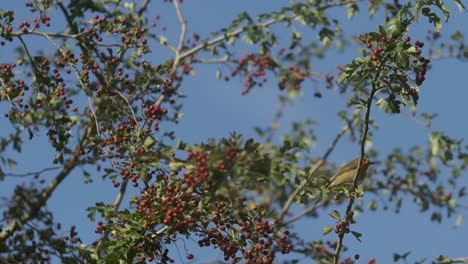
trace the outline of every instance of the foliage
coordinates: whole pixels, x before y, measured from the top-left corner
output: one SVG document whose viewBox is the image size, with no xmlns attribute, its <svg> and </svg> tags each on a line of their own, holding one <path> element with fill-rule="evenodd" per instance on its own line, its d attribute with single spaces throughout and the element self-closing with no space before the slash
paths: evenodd
<svg viewBox="0 0 468 264">
<path fill-rule="evenodd" d="M 244 11 L 228 25 L 205 37 L 189 30 L 190 24 L 183 15 L 184 1 L 78 1 L 36 0 L 24 3 L 29 12 L 26 20 L 17 17 L 17 11 L 0 7 L 0 33 L 3 57 L 0 66 L 0 96 L 5 125 L 0 138 L 0 180 L 14 183 L 15 187 L 10 193 L 2 193 L 3 218 L 0 227 L 0 263 L 37 263 L 58 260 L 62 263 L 175 263 L 177 241 L 194 241 L 200 247 L 209 247 L 223 252 L 225 261 L 249 263 L 273 263 L 277 258 L 295 264 L 297 256 L 321 263 L 352 263 L 360 257 L 340 259 L 340 252 L 347 250 L 342 241 L 348 233 L 364 243 L 361 232 L 353 229 L 356 212 L 393 208 L 398 212 L 404 202 L 413 202 L 424 212 L 429 211 L 431 220 L 440 222 L 460 213 L 466 189 L 458 183 L 468 164 L 467 146 L 444 131 L 435 131 L 430 127 L 435 115 L 420 114 L 429 131 L 427 146 L 397 147 L 389 154 L 365 147 L 380 139 L 372 137 L 379 125 L 370 110 L 377 105 L 384 113 L 399 114 L 408 106 L 415 116 L 423 85 L 434 61 L 446 57 L 467 59 L 468 51 L 461 32 L 454 33 L 449 40 L 442 38 L 443 22 L 449 20 L 452 11 L 446 2 L 416 0 L 401 4 L 397 1 L 292 1 L 273 11 L 254 15 Z M 280 105 L 270 128 L 256 128 L 257 138 L 249 138 L 234 132 L 219 139 L 208 134 L 199 145 L 180 139 L 178 128 L 187 99 L 183 92 L 187 78 L 195 73 L 201 64 L 214 64 L 219 66 L 215 76 L 228 82 L 242 76 L 241 94 L 245 96 L 276 78 Z M 97 202 L 87 208 L 89 220 L 96 222 L 97 242 L 82 241 L 76 228 L 72 222 L 66 236 L 47 207 L 57 188 L 79 170 L 87 183 L 102 179 L 117 191 L 114 203 Z M 288 103 L 293 104 L 311 81 L 319 83 L 320 87 L 350 96 L 338 116 L 343 126 L 323 155 L 311 151 L 318 140 L 317 123 L 311 119 L 293 123 L 291 131 L 279 136 L 277 126 Z M 338 167 L 327 159 L 346 134 L 352 143 L 358 143 L 362 154 L 381 162 L 370 174 L 383 174 L 383 178 L 370 177 L 360 188 L 325 188 L 329 176 Z M 339 74 L 314 72 L 313 61 L 328 58 L 330 52 L 351 46 L 351 39 L 343 30 L 343 24 L 358 16 L 387 18 L 373 32 L 360 32 L 356 39 L 361 55 L 339 67 Z M 42 141 L 41 135 L 47 135 L 47 152 L 54 154 L 54 159 L 38 172 L 14 173 L 25 147 Z M 337 225 L 323 227 L 324 234 L 336 232 L 338 240 L 333 242 L 302 237 L 292 224 L 298 220 L 309 221 L 320 214 L 317 206 L 330 209 L 329 215 Z M 180 33 L 177 37 L 160 23 L 160 14 L 152 14 L 161 7 L 173 6 L 180 25 Z M 409 35 L 409 29 L 416 23 L 426 23 L 432 27 L 426 43 Z M 353 202 L 365 195 L 372 198 L 368 209 Z M 337 202 L 348 202 L 347 210 L 341 213 L 333 208 Z M 346 10 L 348 18 L 333 19 L 335 10 Z M 291 217 L 293 205 L 305 210 Z M 394 255 L 395 261 L 406 259 L 409 253 Z M 187 259 L 194 259 L 192 251 L 185 249 Z M 454 1 L 460 10 L 466 9 L 461 1 Z M 323 91 L 315 90 L 314 96 L 322 99 Z M 15 181 L 16 177 L 26 178 L 26 184 Z M 441 256 L 440 262 L 451 260 Z"/>
</svg>

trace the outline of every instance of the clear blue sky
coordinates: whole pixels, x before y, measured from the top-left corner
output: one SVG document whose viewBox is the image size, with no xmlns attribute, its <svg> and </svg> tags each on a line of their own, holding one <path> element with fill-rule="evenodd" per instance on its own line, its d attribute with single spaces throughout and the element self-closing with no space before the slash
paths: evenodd
<svg viewBox="0 0 468 264">
<path fill-rule="evenodd" d="M 248 137 L 255 137 L 253 126 L 265 127 L 270 124 L 276 108 L 278 88 L 272 79 L 263 88 L 255 88 L 246 96 L 241 96 L 242 80 L 234 78 L 231 82 L 217 81 L 215 77 L 216 65 L 197 67 L 197 77 L 185 79 L 183 90 L 187 95 L 184 110 L 185 117 L 176 129 L 177 137 L 193 143 L 200 142 L 209 137 L 225 137 L 232 131 L 236 131 Z M 467 257 L 468 231 L 466 220 L 457 230 L 451 227 L 454 219 L 444 220 L 443 224 L 430 223 L 428 214 L 421 215 L 408 199 L 398 215 L 391 212 L 364 213 L 357 218 L 358 223 L 352 228 L 364 234 L 361 244 L 349 235 L 345 239 L 345 245 L 350 248 L 349 255 L 360 254 L 362 262 L 374 256 L 381 263 L 392 263 L 392 254 L 411 251 L 412 261 L 427 257 L 430 261 L 440 254 L 456 257 Z M 433 62 L 427 80 L 421 88 L 419 111 L 440 114 L 433 126 L 434 130 L 441 130 L 454 137 L 462 138 L 468 136 L 468 126 L 463 114 L 468 112 L 466 82 L 467 64 L 451 59 Z M 96 224 L 88 222 L 84 209 L 97 201 L 112 202 L 117 192 L 108 182 L 103 183 L 99 177 L 95 177 L 93 184 L 83 184 L 81 171 L 77 168 L 55 192 L 48 207 L 56 213 L 55 218 L 65 224 L 65 228 L 71 224 L 77 225 L 81 237 L 86 244 L 96 238 L 93 232 Z M 298 98 L 296 104 L 288 106 L 281 122 L 281 132 L 289 131 L 290 123 L 312 117 L 320 122 L 317 132 L 319 142 L 313 152 L 321 155 L 341 126 L 336 113 L 343 108 L 345 97 L 334 90 L 329 92 L 318 84 L 308 83 L 304 88 L 304 95 Z M 237 1 L 199 0 L 183 2 L 182 10 L 188 22 L 189 33 L 198 32 L 202 37 L 229 24 L 239 12 L 247 11 L 251 14 L 274 10 L 288 1 Z M 427 129 L 417 124 L 406 115 L 386 115 L 373 108 L 373 113 L 381 129 L 375 132 L 374 147 L 384 154 L 397 146 L 404 149 L 410 146 L 427 144 Z M 19 166 L 12 172 L 19 173 L 43 168 L 45 164 L 50 164 L 53 157 L 47 150 L 46 134 L 39 134 L 39 141 L 25 143 Z M 342 53 L 334 53 L 322 60 L 314 62 L 314 71 L 333 72 L 337 65 L 349 63 L 357 53 L 356 47 L 349 47 Z M 335 224 L 325 213 L 321 219 L 300 221 L 296 226 L 305 237 L 316 239 L 321 237 L 321 226 Z M 179 28 L 172 5 L 160 3 L 161 9 L 150 12 L 162 14 L 161 23 L 167 25 L 170 39 L 174 44 Z M 372 20 L 364 17 L 342 24 L 348 35 L 373 30 L 384 19 L 379 17 Z M 342 163 L 358 155 L 358 147 L 343 141 L 331 156 L 330 160 Z M 458 29 L 467 35 L 468 16 L 453 9 L 452 21 L 442 29 L 446 36 Z M 18 17 L 30 18 L 23 5 L 25 1 L 3 1 L 0 7 L 14 9 Z M 425 23 L 421 23 L 410 30 L 410 35 L 423 40 L 426 32 L 430 27 Z M 216 250 L 214 255 L 198 256 L 192 263 L 203 263 L 214 258 L 222 259 L 222 254 Z M 16 181 L 0 182 L 0 193 L 8 193 Z M 34 46 L 39 49 L 43 48 L 50 51 L 53 47 L 45 41 L 40 41 Z M 0 62 L 8 61 L 9 57 L 1 47 Z M 312 96 L 316 89 L 324 93 L 321 100 Z M 0 109 L 2 117 L 8 106 L 6 102 L 1 102 Z M 6 133 L 8 124 L 1 118 L 0 126 Z M 156 61 L 164 58 L 155 53 L 149 55 Z M 468 184 L 467 175 L 463 175 L 464 184 Z M 334 234 L 329 234 L 327 239 L 334 240 Z M 346 14 L 332 13 L 338 18 Z M 183 263 L 176 255 L 176 263 Z M 344 212 L 344 208 L 338 207 L 339 212 Z M 282 35 L 286 40 L 290 35 Z M 197 252 L 197 248 L 193 248 L 192 252 Z"/>
</svg>

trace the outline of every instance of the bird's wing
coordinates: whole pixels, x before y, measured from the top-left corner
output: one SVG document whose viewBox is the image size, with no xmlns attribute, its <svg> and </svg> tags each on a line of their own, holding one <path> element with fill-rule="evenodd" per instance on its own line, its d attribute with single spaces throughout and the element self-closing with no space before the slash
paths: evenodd
<svg viewBox="0 0 468 264">
<path fill-rule="evenodd" d="M 331 179 L 332 181 L 337 176 L 342 174 L 347 171 L 351 170 L 355 170 L 357 167 L 356 163 L 357 164 L 358 164 L 359 158 L 356 159 L 339 168 L 337 172 L 335 174 Z"/>
</svg>

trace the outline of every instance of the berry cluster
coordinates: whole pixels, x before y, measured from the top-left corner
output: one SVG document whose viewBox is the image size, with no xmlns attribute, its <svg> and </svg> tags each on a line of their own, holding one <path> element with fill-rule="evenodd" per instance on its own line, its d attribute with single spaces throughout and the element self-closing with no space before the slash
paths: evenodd
<svg viewBox="0 0 468 264">
<path fill-rule="evenodd" d="M 195 33 L 193 34 L 191 40 L 189 37 L 186 41 L 186 45 L 188 45 L 192 47 L 192 48 L 196 46 L 199 42 L 201 38 L 201 36 L 199 34 Z"/>
<path fill-rule="evenodd" d="M 136 207 L 136 212 L 140 215 L 143 220 L 142 231 L 146 233 L 158 233 L 162 224 L 166 233 L 171 234 L 175 237 L 177 233 L 186 234 L 199 230 L 203 230 L 200 224 L 200 219 L 202 215 L 198 206 L 201 197 L 192 189 L 179 178 L 171 177 L 166 175 L 162 175 L 157 179 L 157 183 L 142 189 L 140 196 L 135 198 L 132 202 Z M 158 259 L 158 263 L 172 263 L 175 261 L 169 257 L 169 252 L 158 239 L 147 237 L 142 237 L 136 242 L 131 242 L 133 251 L 138 255 L 141 260 L 153 261 Z M 117 224 L 112 226 L 118 231 L 118 226 L 126 226 L 125 217 L 119 217 Z M 115 237 L 119 239 L 127 239 L 120 232 L 114 232 Z M 187 254 L 188 259 L 195 257 L 191 254 Z M 169 239 L 164 243 L 170 243 Z"/>
<path fill-rule="evenodd" d="M 132 202 L 136 207 L 136 212 L 143 221 L 141 228 L 142 232 L 155 234 L 159 237 L 170 237 L 174 238 L 179 234 L 195 234 L 201 238 L 198 242 L 201 247 L 210 246 L 218 248 L 224 252 L 225 259 L 237 263 L 243 258 L 246 263 L 272 263 L 277 252 L 287 254 L 292 250 L 292 246 L 288 239 L 288 232 L 283 233 L 262 216 L 267 213 L 260 208 L 246 210 L 246 198 L 241 198 L 235 201 L 228 200 L 230 198 L 210 193 L 217 179 L 212 176 L 221 173 L 226 174 L 238 155 L 237 147 L 227 144 L 218 148 L 211 148 L 207 146 L 198 146 L 190 150 L 186 160 L 181 161 L 187 169 L 181 174 L 159 175 L 153 184 L 147 186 L 141 190 L 141 195 L 135 198 Z M 167 253 L 163 254 L 164 246 L 161 241 L 152 237 L 143 237 L 136 242 L 130 241 L 132 248 L 139 258 L 151 261 L 156 259 L 162 263 L 172 262 Z M 116 239 L 125 239 L 126 221 L 127 217 L 124 211 L 117 219 L 117 223 L 107 228 L 111 228 Z M 122 178 L 130 179 L 136 175 L 129 169 L 121 172 Z M 195 254 L 187 253 L 185 258 L 193 259 Z M 102 231 L 104 227 L 98 224 L 97 229 Z M 163 241 L 171 244 L 171 239 Z M 124 229 L 121 233 L 118 226 Z"/>
<path fill-rule="evenodd" d="M 2 64 L 4 63 L 0 64 L 0 73 L 2 78 L 9 78 L 14 77 L 13 68 L 17 67 L 15 63 L 9 64 Z"/>
<path fill-rule="evenodd" d="M 231 259 L 232 263 L 236 263 L 240 260 L 238 253 L 242 254 L 245 262 L 250 264 L 259 263 L 273 263 L 277 250 L 283 254 L 287 254 L 291 251 L 292 246 L 287 239 L 288 232 L 277 237 L 275 228 L 266 220 L 261 215 L 250 216 L 245 219 L 241 218 L 226 220 L 226 211 L 230 209 L 224 201 L 218 201 L 216 212 L 213 212 L 212 223 L 217 227 L 206 230 L 204 238 L 198 241 L 200 247 L 209 246 L 213 246 L 221 249 L 224 254 L 224 260 L 227 261 Z"/>
<path fill-rule="evenodd" d="M 336 233 L 340 235 L 344 235 L 342 234 L 348 233 L 350 232 L 349 227 L 349 221 L 343 220 L 345 221 L 340 221 L 340 222 L 336 224 L 335 230 L 335 234 Z"/>
<path fill-rule="evenodd" d="M 228 147 L 227 150 L 227 154 L 223 159 L 222 161 L 217 164 L 216 168 L 220 170 L 225 170 L 229 167 L 226 166 L 232 165 L 233 160 L 236 158 L 237 154 L 237 153 L 236 149 L 232 147 Z"/>
<path fill-rule="evenodd" d="M 24 33 L 28 32 L 28 28 L 31 26 L 29 22 L 25 21 L 24 21 L 20 23 L 19 26 L 20 27 L 22 32 Z"/>
<path fill-rule="evenodd" d="M 335 233 L 339 235 L 339 236 L 343 236 L 345 234 L 350 232 L 349 226 L 350 228 L 350 224 L 353 220 L 354 211 L 349 211 L 347 217 L 343 220 L 337 223 L 335 227 Z"/>
<path fill-rule="evenodd" d="M 149 122 L 154 122 L 153 127 L 155 131 L 159 131 L 159 123 L 153 121 L 157 120 L 161 120 L 163 116 L 167 114 L 168 112 L 169 111 L 165 108 L 161 108 L 158 104 L 153 104 L 143 103 L 142 106 L 145 110 L 144 111 L 145 117 L 151 121 Z"/>
<path fill-rule="evenodd" d="M 430 60 L 422 56 L 421 57 L 422 50 L 421 50 L 424 46 L 424 42 L 417 40 L 411 45 L 411 39 L 408 35 L 404 40 L 405 46 L 404 46 L 407 50 L 411 50 L 410 62 L 411 68 L 416 75 L 414 80 L 417 85 L 421 85 L 425 80 L 425 76 L 429 66 Z M 392 43 L 396 41 L 401 41 L 401 39 L 393 40 L 382 36 L 372 38 L 362 38 L 365 42 L 367 48 L 371 49 L 372 53 L 371 58 L 376 64 L 379 63 L 382 58 L 386 48 L 391 46 Z M 413 93 L 417 91 L 410 91 L 410 93 Z"/>
<path fill-rule="evenodd" d="M 96 233 L 100 234 L 101 233 L 105 230 L 105 226 L 102 221 L 98 221 L 98 225 L 95 230 L 95 234 Z"/>
<path fill-rule="evenodd" d="M 161 191 L 164 191 L 164 196 L 160 197 L 156 194 L 157 189 L 153 187 L 149 187 L 144 189 L 141 196 L 135 199 L 134 203 L 137 205 L 137 212 L 143 215 L 145 220 L 144 229 L 149 230 L 161 223 L 161 218 L 163 218 L 162 223 L 167 226 L 171 226 L 172 228 L 180 233 L 187 233 L 197 226 L 195 220 L 198 214 L 195 210 L 198 202 L 197 197 L 192 192 L 193 190 L 189 189 L 187 185 L 183 185 L 180 180 L 168 182 L 169 178 L 168 176 L 163 176 L 164 186 L 161 187 Z"/>
<path fill-rule="evenodd" d="M 271 70 L 276 67 L 276 63 L 268 56 L 264 54 L 260 54 L 246 53 L 237 63 L 235 69 L 231 71 L 231 77 L 236 76 L 241 71 L 245 76 L 245 80 L 244 85 L 245 87 L 242 91 L 242 95 L 246 94 L 256 85 L 260 86 L 267 81 L 266 74 L 266 70 Z M 227 77 L 224 79 L 229 80 L 229 78 Z"/>
<path fill-rule="evenodd" d="M 50 22 L 51 18 L 48 15 L 44 14 L 43 14 L 40 19 L 36 18 L 35 20 L 34 18 L 34 24 L 36 24 L 36 27 L 39 28 L 41 23 L 47 27 L 50 27 Z M 40 21 L 40 23 L 38 22 Z"/>
<path fill-rule="evenodd" d="M 280 89 L 280 90 L 284 90 L 285 88 L 293 90 L 301 90 L 303 81 L 304 81 L 307 76 L 307 74 L 297 66 L 293 66 L 286 69 L 282 72 L 278 79 L 278 85 Z"/>
<path fill-rule="evenodd" d="M 207 152 L 189 152 L 188 161 L 193 160 L 195 163 L 195 169 L 192 171 L 185 171 L 183 174 L 184 177 L 183 182 L 192 187 L 195 187 L 202 183 L 206 181 L 210 173 L 208 166 L 208 157 L 209 153 Z"/>
<path fill-rule="evenodd" d="M 422 42 L 418 40 L 414 41 L 415 53 L 418 57 L 413 60 L 414 70 L 416 74 L 416 76 L 415 81 L 417 85 L 421 85 L 424 82 L 426 73 L 430 62 L 430 60 L 421 56 L 420 57 L 421 51 L 421 50 L 424 46 L 424 42 Z M 410 44 L 411 38 L 406 36 L 405 40 L 406 44 Z"/>
</svg>

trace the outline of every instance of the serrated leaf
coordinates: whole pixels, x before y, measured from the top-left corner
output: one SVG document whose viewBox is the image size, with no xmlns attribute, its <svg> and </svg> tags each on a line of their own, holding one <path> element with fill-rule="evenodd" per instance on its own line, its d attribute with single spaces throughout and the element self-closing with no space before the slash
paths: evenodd
<svg viewBox="0 0 468 264">
<path fill-rule="evenodd" d="M 348 74 L 343 72 L 339 75 L 338 82 L 339 84 L 343 83 L 343 81 L 350 75 Z"/>
<path fill-rule="evenodd" d="M 89 207 L 85 210 L 89 212 L 87 216 L 90 221 L 95 221 L 96 217 L 97 208 L 95 207 Z"/>
<path fill-rule="evenodd" d="M 442 219 L 442 215 L 440 213 L 434 212 L 433 212 L 431 216 L 431 221 L 435 221 L 436 222 L 441 223 Z"/>
<path fill-rule="evenodd" d="M 332 226 L 324 226 L 323 228 L 322 226 L 323 235 L 327 235 L 328 234 L 333 230 L 334 230 L 334 227 Z"/>
<path fill-rule="evenodd" d="M 360 240 L 360 237 L 363 235 L 360 233 L 355 231 L 351 231 L 352 234 L 359 242 L 363 242 Z"/>
<path fill-rule="evenodd" d="M 297 45 L 298 47 L 302 38 L 301 34 L 299 33 L 301 32 L 294 31 L 292 34 L 291 41 L 291 45 L 290 43 L 289 49 L 293 49 L 297 47 Z"/>
<path fill-rule="evenodd" d="M 330 212 L 329 215 L 330 216 L 335 219 L 338 220 L 340 220 L 341 219 L 340 214 L 337 210 L 334 210 Z"/>
<path fill-rule="evenodd" d="M 323 45 L 325 46 L 329 46 L 331 43 L 334 36 L 335 32 L 331 30 L 328 28 L 325 27 L 321 29 L 319 33 L 319 38 Z"/>
<path fill-rule="evenodd" d="M 161 37 L 163 36 L 159 37 L 159 40 L 160 44 L 165 45 L 166 45 L 168 41 L 166 37 Z"/>
<path fill-rule="evenodd" d="M 407 53 L 414 54 L 418 53 L 417 49 L 415 48 L 417 47 L 412 46 L 406 50 Z"/>
<path fill-rule="evenodd" d="M 433 156 L 437 155 L 439 153 L 440 147 L 440 134 L 435 133 L 431 133 L 429 140 L 431 145 L 431 152 Z"/>
<path fill-rule="evenodd" d="M 151 136 L 149 136 L 145 138 L 143 145 L 146 148 L 148 148 L 152 146 L 157 141 Z"/>
<path fill-rule="evenodd" d="M 463 4 L 461 0 L 455 0 L 455 4 L 456 4 L 459 10 L 460 11 L 461 11 L 465 10 L 465 6 Z"/>
<path fill-rule="evenodd" d="M 359 8 L 357 4 L 353 4 L 349 5 L 347 13 L 347 18 L 350 20 L 359 13 Z"/>
</svg>

